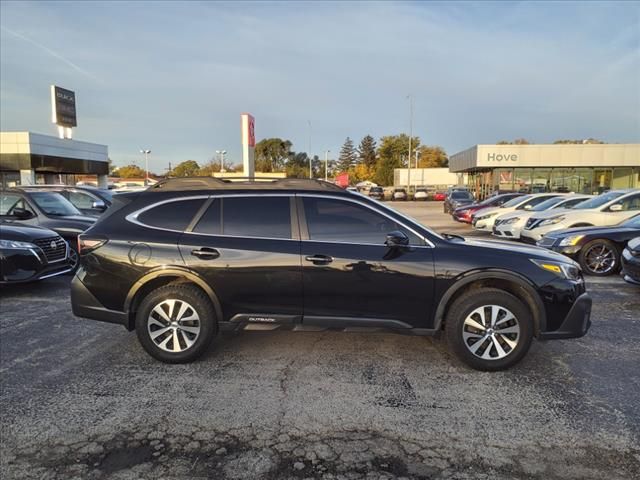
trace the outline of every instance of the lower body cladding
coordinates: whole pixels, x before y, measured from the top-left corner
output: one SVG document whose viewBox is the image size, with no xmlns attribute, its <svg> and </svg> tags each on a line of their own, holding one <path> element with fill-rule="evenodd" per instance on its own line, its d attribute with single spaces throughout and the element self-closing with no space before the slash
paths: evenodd
<svg viewBox="0 0 640 480">
<path fill-rule="evenodd" d="M 264 331 L 277 330 L 310 331 L 335 330 L 359 332 L 390 331 L 396 333 L 427 336 L 436 334 L 441 328 L 415 328 L 411 325 L 401 321 L 390 319 L 346 317 L 331 317 L 292 315 L 281 315 L 266 313 L 240 313 L 231 317 L 228 321 L 218 322 L 220 330 L 260 330 Z M 585 291 L 584 283 L 559 281 L 548 284 L 539 291 L 545 311 L 546 323 L 538 334 L 538 338 L 542 340 L 580 337 L 586 334 L 590 326 L 591 299 Z M 91 293 L 76 275 L 71 283 L 71 297 L 74 315 L 81 317 L 123 325 L 129 330 L 133 329 L 133 312 L 125 312 L 106 309 Z"/>
<path fill-rule="evenodd" d="M 492 235 L 501 238 L 511 239 L 515 240 L 519 240 L 521 235 L 521 228 L 517 227 L 509 226 L 501 226 L 503 225 L 495 226 L 495 224 L 492 231 Z"/>
<path fill-rule="evenodd" d="M 627 247 L 622 254 L 622 272 L 624 280 L 632 284 L 640 285 L 640 257 L 634 257 L 630 252 Z"/>
<path fill-rule="evenodd" d="M 60 260 L 49 263 L 41 252 L 39 255 L 34 249 L 0 249 L 0 284 L 23 283 L 36 281 L 67 273 L 71 271 L 67 256 Z"/>
</svg>

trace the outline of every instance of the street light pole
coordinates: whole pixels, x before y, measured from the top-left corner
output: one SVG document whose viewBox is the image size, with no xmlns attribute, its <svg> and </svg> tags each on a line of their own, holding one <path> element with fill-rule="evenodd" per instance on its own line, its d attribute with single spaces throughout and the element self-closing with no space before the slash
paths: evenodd
<svg viewBox="0 0 640 480">
<path fill-rule="evenodd" d="M 328 153 L 330 153 L 330 150 L 326 150 L 325 153 L 325 181 L 328 181 Z"/>
<path fill-rule="evenodd" d="M 221 166 L 220 173 L 225 173 L 224 164 L 224 155 L 228 152 L 225 150 L 216 150 L 216 152 L 220 157 Z"/>
<path fill-rule="evenodd" d="M 409 123 L 410 130 L 409 139 L 408 162 L 408 175 L 407 184 L 408 182 L 407 196 L 411 195 L 410 194 L 411 186 L 411 164 L 412 142 L 412 135 L 413 113 L 413 99 L 412 94 L 409 94 L 407 98 L 409 99 L 410 107 L 410 118 L 409 116 L 410 124 Z"/>
<path fill-rule="evenodd" d="M 145 158 L 145 174 L 144 185 L 147 186 L 148 184 L 148 156 L 151 152 L 151 150 L 149 149 L 143 149 L 139 151 L 141 152 L 140 153 L 144 154 Z"/>
<path fill-rule="evenodd" d="M 308 136 L 308 146 L 309 168 L 309 179 L 312 179 L 313 176 L 312 167 L 311 144 L 311 139 L 312 125 L 310 120 L 308 120 L 309 131 Z"/>
</svg>

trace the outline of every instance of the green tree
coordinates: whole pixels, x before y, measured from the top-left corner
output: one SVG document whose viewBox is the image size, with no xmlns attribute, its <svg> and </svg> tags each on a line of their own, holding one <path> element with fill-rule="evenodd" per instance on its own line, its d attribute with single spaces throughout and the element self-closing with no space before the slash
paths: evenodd
<svg viewBox="0 0 640 480">
<path fill-rule="evenodd" d="M 430 146 L 424 145 L 419 148 L 419 157 L 418 164 L 419 168 L 437 168 L 448 167 L 448 156 L 442 147 L 438 146 Z"/>
<path fill-rule="evenodd" d="M 552 143 L 556 144 L 605 144 L 606 142 L 592 138 L 589 138 L 585 140 L 557 140 Z"/>
<path fill-rule="evenodd" d="M 374 181 L 380 185 L 392 185 L 394 178 L 394 168 L 403 168 L 407 166 L 407 160 L 409 152 L 409 136 L 404 133 L 399 135 L 385 136 L 381 138 L 378 150 L 378 155 L 374 177 Z M 419 137 L 412 137 L 411 145 L 412 149 L 420 147 L 420 141 Z"/>
<path fill-rule="evenodd" d="M 200 168 L 195 175 L 198 176 L 213 176 L 214 173 L 218 173 L 221 171 L 221 167 L 220 162 L 216 159 L 212 159 Z M 238 172 L 238 165 L 233 165 L 225 164 L 225 172 Z"/>
<path fill-rule="evenodd" d="M 337 165 L 338 171 L 342 172 L 346 172 L 351 167 L 357 163 L 358 155 L 353 142 L 349 137 L 347 137 L 341 149 L 338 160 Z"/>
<path fill-rule="evenodd" d="M 145 171 L 139 167 L 135 165 L 126 165 L 128 166 L 118 167 L 117 172 L 118 176 L 122 178 L 145 178 Z"/>
<path fill-rule="evenodd" d="M 374 138 L 370 135 L 366 135 L 361 141 L 358 150 L 359 157 L 359 161 L 365 165 L 368 169 L 372 169 L 375 165 L 376 161 L 376 142 Z"/>
<path fill-rule="evenodd" d="M 496 144 L 499 145 L 513 145 L 511 144 L 520 145 L 526 145 L 531 143 L 526 139 L 524 138 L 518 138 L 513 141 L 509 141 L 503 140 L 497 142 Z"/>
<path fill-rule="evenodd" d="M 282 171 L 291 151 L 292 144 L 289 140 L 285 140 L 278 138 L 270 138 L 262 140 L 255 145 L 255 163 L 256 171 L 265 172 L 271 172 Z"/>
<path fill-rule="evenodd" d="M 171 171 L 169 175 L 175 177 L 181 177 L 196 176 L 200 168 L 199 164 L 194 160 L 187 160 L 180 163 Z"/>
</svg>

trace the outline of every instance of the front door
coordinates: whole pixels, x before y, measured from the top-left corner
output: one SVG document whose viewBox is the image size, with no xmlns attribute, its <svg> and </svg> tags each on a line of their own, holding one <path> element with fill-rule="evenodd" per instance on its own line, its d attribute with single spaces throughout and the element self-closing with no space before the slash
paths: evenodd
<svg viewBox="0 0 640 480">
<path fill-rule="evenodd" d="M 302 276 L 300 260 L 300 245 L 297 222 L 292 222 L 292 196 L 260 194 L 252 196 L 224 196 L 212 198 L 207 209 L 198 222 L 184 233 L 180 240 L 180 250 L 185 263 L 203 277 L 215 292 L 220 300 L 225 321 L 244 321 L 264 323 L 297 323 L 302 316 Z"/>
<path fill-rule="evenodd" d="M 361 203 L 343 199 L 300 195 L 297 201 L 301 220 L 303 278 L 304 282 L 304 324 L 334 325 L 404 327 L 432 328 L 430 321 L 433 304 L 434 269 L 432 249 L 417 235 L 388 216 Z M 385 242 L 387 233 L 399 230 L 403 232 L 411 239 L 408 247 L 386 247 Z"/>
</svg>

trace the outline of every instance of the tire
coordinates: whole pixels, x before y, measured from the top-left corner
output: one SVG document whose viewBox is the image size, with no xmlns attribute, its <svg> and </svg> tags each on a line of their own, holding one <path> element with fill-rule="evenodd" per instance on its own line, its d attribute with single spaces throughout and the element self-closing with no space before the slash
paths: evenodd
<svg viewBox="0 0 640 480">
<path fill-rule="evenodd" d="M 474 369 L 488 371 L 495 371 L 507 369 L 518 363 L 528 352 L 533 336 L 533 319 L 528 307 L 515 296 L 503 290 L 492 288 L 482 288 L 458 297 L 450 307 L 446 316 L 445 332 L 449 346 L 459 359 Z M 497 311 L 495 321 L 499 328 L 491 327 L 494 307 Z M 471 326 L 475 323 L 483 326 L 484 330 Z M 504 320 L 510 313 L 513 318 L 510 320 Z M 498 332 L 509 329 L 508 333 L 502 334 Z M 483 314 L 486 323 L 481 323 Z M 491 332 L 491 336 L 487 336 L 487 330 Z"/>
<path fill-rule="evenodd" d="M 79 254 L 76 247 L 73 242 L 69 241 L 68 243 L 69 247 L 68 258 L 71 271 L 67 273 L 72 276 L 77 270 L 79 268 L 80 260 Z"/>
<path fill-rule="evenodd" d="M 166 363 L 188 363 L 200 357 L 208 348 L 217 333 L 218 326 L 214 308 L 206 294 L 196 287 L 189 284 L 170 284 L 152 291 L 143 299 L 137 311 L 135 325 L 138 338 L 143 348 L 156 359 Z M 159 312 L 164 312 L 164 318 Z M 182 320 L 178 317 L 182 313 Z M 198 320 L 192 319 L 195 315 Z M 174 320 L 169 323 L 167 319 Z M 187 307 L 183 310 L 185 303 Z M 155 333 L 155 338 L 151 337 Z"/>
<path fill-rule="evenodd" d="M 578 256 L 578 260 L 584 272 L 589 275 L 596 276 L 609 276 L 619 271 L 621 263 L 619 250 L 613 242 L 603 239 L 596 239 L 586 244 L 582 247 Z"/>
</svg>

